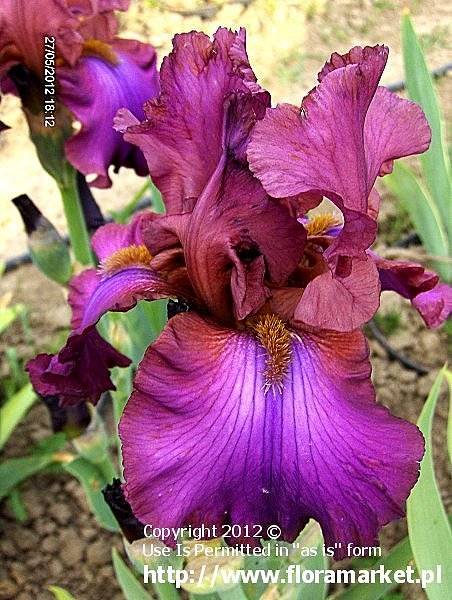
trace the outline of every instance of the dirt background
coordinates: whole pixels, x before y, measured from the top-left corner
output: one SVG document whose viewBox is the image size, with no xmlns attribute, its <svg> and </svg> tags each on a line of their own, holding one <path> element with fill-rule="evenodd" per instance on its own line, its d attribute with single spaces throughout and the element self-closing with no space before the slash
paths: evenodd
<svg viewBox="0 0 452 600">
<path fill-rule="evenodd" d="M 196 29 L 212 33 L 219 25 L 247 27 L 250 59 L 260 82 L 272 92 L 273 100 L 298 102 L 315 83 L 316 74 L 332 51 L 345 51 L 355 44 L 387 43 L 391 50 L 389 64 L 382 83 L 392 83 L 403 78 L 400 44 L 400 18 L 402 7 L 409 5 L 431 69 L 450 62 L 451 5 L 445 1 L 414 2 L 327 0 L 296 1 L 257 0 L 246 8 L 239 2 L 224 2 L 213 18 L 201 18 L 197 10 L 215 12 L 219 2 L 162 1 L 133 1 L 130 11 L 121 17 L 123 35 L 149 41 L 156 46 L 161 58 L 169 49 L 173 33 Z M 110 558 L 111 544 L 121 547 L 119 537 L 100 530 L 90 512 L 80 485 L 67 475 L 38 475 L 21 486 L 29 518 L 23 526 L 15 520 L 4 503 L 0 525 L 0 599 L 47 600 L 53 597 L 46 589 L 49 585 L 60 585 L 72 593 L 77 600 L 118 600 L 123 597 L 115 581 Z M 415 423 L 438 369 L 448 357 L 445 331 L 428 331 L 408 303 L 392 294 L 383 294 L 381 314 L 400 314 L 400 323 L 389 339 L 393 346 L 433 369 L 423 378 L 389 360 L 379 345 L 370 338 L 374 379 L 378 400 L 394 413 Z M 0 258 L 4 260 L 26 251 L 26 240 L 19 217 L 9 200 L 20 193 L 28 193 L 64 234 L 64 219 L 55 184 L 41 169 L 27 135 L 25 123 L 16 98 L 5 97 L 0 106 L 0 117 L 13 128 L 0 136 Z M 61 289 L 44 278 L 31 266 L 25 266 L 0 279 L 0 299 L 26 303 L 29 308 L 32 342 L 26 342 L 19 324 L 13 326 L 1 340 L 0 351 L 7 345 L 15 347 L 22 358 L 55 348 L 68 330 L 69 313 Z M 31 443 L 46 436 L 50 430 L 46 408 L 36 404 L 3 451 L 3 457 L 23 456 Z M 434 427 L 434 454 L 438 478 L 445 503 L 451 505 L 449 472 L 444 451 L 447 410 L 447 400 L 443 390 Z M 124 170 L 114 178 L 113 189 L 94 192 L 104 212 L 124 205 L 143 184 L 143 180 Z M 384 192 L 380 225 L 380 249 L 409 230 L 410 224 Z M 382 529 L 382 546 L 387 549 L 406 533 L 406 522 L 402 519 Z M 437 86 L 448 121 L 452 111 L 450 77 L 444 77 Z M 405 597 L 414 600 L 425 598 L 424 593 L 413 585 L 402 590 Z M 8 374 L 4 360 L 0 367 L 0 377 Z"/>
</svg>

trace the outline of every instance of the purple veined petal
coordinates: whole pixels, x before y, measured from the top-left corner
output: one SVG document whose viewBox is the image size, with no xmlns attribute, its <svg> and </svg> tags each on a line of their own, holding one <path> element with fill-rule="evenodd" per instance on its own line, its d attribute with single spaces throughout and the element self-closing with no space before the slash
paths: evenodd
<svg viewBox="0 0 452 600">
<path fill-rule="evenodd" d="M 343 544 L 336 552 L 336 559 L 344 558 L 347 543 L 363 546 L 377 544 L 377 532 L 381 526 L 403 514 L 402 506 L 417 478 L 423 451 L 423 437 L 415 426 L 393 416 L 384 408 L 376 404 L 370 377 L 367 346 L 361 331 L 344 334 L 328 332 L 316 334 L 298 330 L 291 338 L 291 352 L 282 390 L 272 387 L 265 393 L 266 352 L 253 334 L 225 329 L 191 312 L 172 318 L 161 336 L 148 350 L 137 372 L 134 392 L 126 407 L 120 423 L 120 435 L 123 445 L 125 493 L 135 515 L 143 522 L 159 527 L 224 524 L 262 525 L 264 535 L 269 524 L 279 524 L 284 540 L 293 540 L 311 516 L 321 524 L 327 545 Z M 242 538 L 236 541 L 258 544 L 256 538 Z"/>
<path fill-rule="evenodd" d="M 57 355 L 41 354 L 27 363 L 26 367 L 33 387 L 41 395 L 56 395 L 60 397 L 60 406 L 69 406 L 86 401 L 96 404 L 103 392 L 116 389 L 110 377 L 110 370 L 114 367 L 127 367 L 131 362 L 129 358 L 120 353 L 101 337 L 93 326 L 80 333 L 72 332 L 64 348 Z"/>
<path fill-rule="evenodd" d="M 148 99 L 157 96 L 159 88 L 155 51 L 152 46 L 133 40 L 116 39 L 111 48 L 111 56 L 104 57 L 95 53 L 81 57 L 76 66 L 72 69 L 61 67 L 58 71 L 61 101 L 70 109 L 74 116 L 81 124 L 81 130 L 66 142 L 65 148 L 68 159 L 79 171 L 86 175 L 94 174 L 98 177 L 90 184 L 99 187 L 108 187 L 112 184 L 108 174 L 109 165 L 113 165 L 116 171 L 122 166 L 134 168 L 138 175 L 146 175 L 148 171 L 145 159 L 140 150 L 123 140 L 122 135 L 113 129 L 114 118 L 120 107 L 127 107 L 143 118 L 142 106 Z"/>
<path fill-rule="evenodd" d="M 145 154 L 153 180 L 162 193 L 169 214 L 184 213 L 186 199 L 197 198 L 216 168 L 228 144 L 239 158 L 244 158 L 247 136 L 256 119 L 263 117 L 266 108 L 269 104 L 269 95 L 258 86 L 246 55 L 244 29 L 237 34 L 221 27 L 211 39 L 203 33 L 195 32 L 175 35 L 173 42 L 173 50 L 163 61 L 160 73 L 162 91 L 160 97 L 147 103 L 145 107 L 146 120 L 139 124 L 136 118 L 122 110 L 117 118 L 117 128 L 124 132 L 124 139 L 138 146 Z"/>
</svg>

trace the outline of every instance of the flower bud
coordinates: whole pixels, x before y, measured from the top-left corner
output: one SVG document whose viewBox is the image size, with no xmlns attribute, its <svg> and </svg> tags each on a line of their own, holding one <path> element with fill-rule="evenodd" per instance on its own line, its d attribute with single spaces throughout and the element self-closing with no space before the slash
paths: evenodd
<svg viewBox="0 0 452 600">
<path fill-rule="evenodd" d="M 72 272 L 72 267 L 68 248 L 56 229 L 42 214 L 36 206 L 27 195 L 21 195 L 11 200 L 19 211 L 25 226 L 28 237 L 28 246 L 32 260 L 39 270 L 45 274 L 48 278 L 61 284 L 67 283 L 71 276 Z"/>
<path fill-rule="evenodd" d="M 67 407 L 60 406 L 59 400 L 59 396 L 39 396 L 49 411 L 52 424 L 52 430 L 56 433 L 63 431 L 70 440 L 81 435 L 89 425 L 91 421 L 91 415 L 86 403 L 80 403 L 76 405 Z"/>
<path fill-rule="evenodd" d="M 185 568 L 188 572 L 193 573 L 190 578 L 197 583 L 183 582 L 182 587 L 190 593 L 197 594 L 203 594 L 220 593 L 227 590 L 231 590 L 238 585 L 230 580 L 230 577 L 226 575 L 225 579 L 229 583 L 224 583 L 222 572 L 230 573 L 231 571 L 235 572 L 243 567 L 244 559 L 242 555 L 230 556 L 211 556 L 199 555 L 187 563 Z"/>
</svg>

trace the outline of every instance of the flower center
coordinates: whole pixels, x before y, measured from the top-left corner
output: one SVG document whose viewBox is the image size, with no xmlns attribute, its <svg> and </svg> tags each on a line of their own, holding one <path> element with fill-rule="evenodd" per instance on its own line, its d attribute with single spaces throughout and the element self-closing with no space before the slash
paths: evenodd
<svg viewBox="0 0 452 600">
<path fill-rule="evenodd" d="M 125 268 L 135 266 L 142 266 L 149 267 L 152 256 L 144 245 L 132 245 L 120 249 L 107 258 L 102 261 L 99 267 L 99 274 L 106 276 L 110 276 Z"/>
<path fill-rule="evenodd" d="M 111 46 L 105 43 L 98 40 L 91 39 L 83 42 L 82 55 L 85 56 L 96 56 L 101 58 L 113 65 L 119 64 L 120 60 L 118 54 L 113 50 Z"/>
<path fill-rule="evenodd" d="M 333 227 L 339 226 L 342 224 L 342 220 L 339 215 L 332 213 L 327 212 L 318 214 L 309 219 L 305 227 L 307 231 L 308 236 L 315 236 L 324 234 L 329 229 Z"/>
<path fill-rule="evenodd" d="M 276 387 L 281 393 L 284 386 L 284 379 L 287 374 L 291 357 L 291 335 L 284 323 L 279 317 L 273 314 L 266 314 L 253 318 L 250 323 L 250 328 L 266 352 L 265 369 L 263 373 L 265 379 L 264 392 L 266 394 L 270 388 Z"/>
</svg>

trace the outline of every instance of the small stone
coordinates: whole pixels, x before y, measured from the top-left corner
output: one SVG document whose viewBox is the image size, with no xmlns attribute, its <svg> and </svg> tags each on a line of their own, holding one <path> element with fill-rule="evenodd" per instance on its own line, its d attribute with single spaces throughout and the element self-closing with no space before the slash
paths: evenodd
<svg viewBox="0 0 452 600">
<path fill-rule="evenodd" d="M 88 563 L 94 566 L 98 567 L 110 563 L 111 559 L 111 546 L 107 543 L 102 540 L 98 540 L 89 546 L 87 550 L 87 557 Z"/>
<path fill-rule="evenodd" d="M 21 535 L 16 537 L 16 543 L 19 548 L 23 551 L 32 551 L 37 549 L 38 543 L 38 539 L 37 535 L 33 532 L 26 529 L 21 529 Z"/>
<path fill-rule="evenodd" d="M 71 567 L 83 559 L 84 543 L 78 536 L 77 532 L 73 530 L 67 530 L 62 533 L 60 537 L 62 549 L 60 555 L 61 559 L 65 566 Z"/>
<path fill-rule="evenodd" d="M 64 569 L 63 565 L 59 561 L 55 559 L 49 565 L 49 571 L 50 575 L 54 578 L 57 578 L 61 576 L 64 570 Z"/>
<path fill-rule="evenodd" d="M 15 599 L 19 588 L 14 582 L 8 579 L 2 578 L 0 581 L 0 599 L 5 600 Z"/>
<path fill-rule="evenodd" d="M 53 518 L 57 521 L 57 523 L 61 525 L 65 525 L 69 523 L 71 519 L 72 513 L 70 509 L 67 505 L 63 504 L 56 504 L 52 509 L 52 514 Z"/>
<path fill-rule="evenodd" d="M 16 563 L 18 562 L 10 564 L 10 571 L 13 578 L 19 585 L 23 585 L 26 583 L 28 574 L 29 574 L 27 567 L 22 563 Z"/>
<path fill-rule="evenodd" d="M 45 513 L 46 507 L 43 501 L 43 495 L 39 493 L 38 489 L 33 488 L 25 489 L 22 495 L 22 499 L 26 508 L 28 514 L 31 519 L 36 519 L 40 517 Z"/>
<path fill-rule="evenodd" d="M 40 535 L 47 535 L 51 534 L 55 532 L 57 528 L 56 524 L 53 521 L 45 519 L 46 520 L 39 520 L 34 524 L 34 528 L 36 532 Z"/>
<path fill-rule="evenodd" d="M 98 534 L 98 530 L 94 528 L 84 528 L 81 532 L 82 537 L 87 541 L 91 541 L 95 539 Z"/>
<path fill-rule="evenodd" d="M 13 543 L 8 539 L 4 539 L 0 544 L 0 550 L 3 555 L 10 558 L 14 558 L 16 556 L 17 552 L 17 551 Z"/>
<path fill-rule="evenodd" d="M 59 541 L 57 537 L 55 536 L 49 536 L 45 538 L 44 539 L 41 544 L 42 551 L 47 554 L 50 554 L 54 553 L 58 550 L 59 546 Z"/>
</svg>

